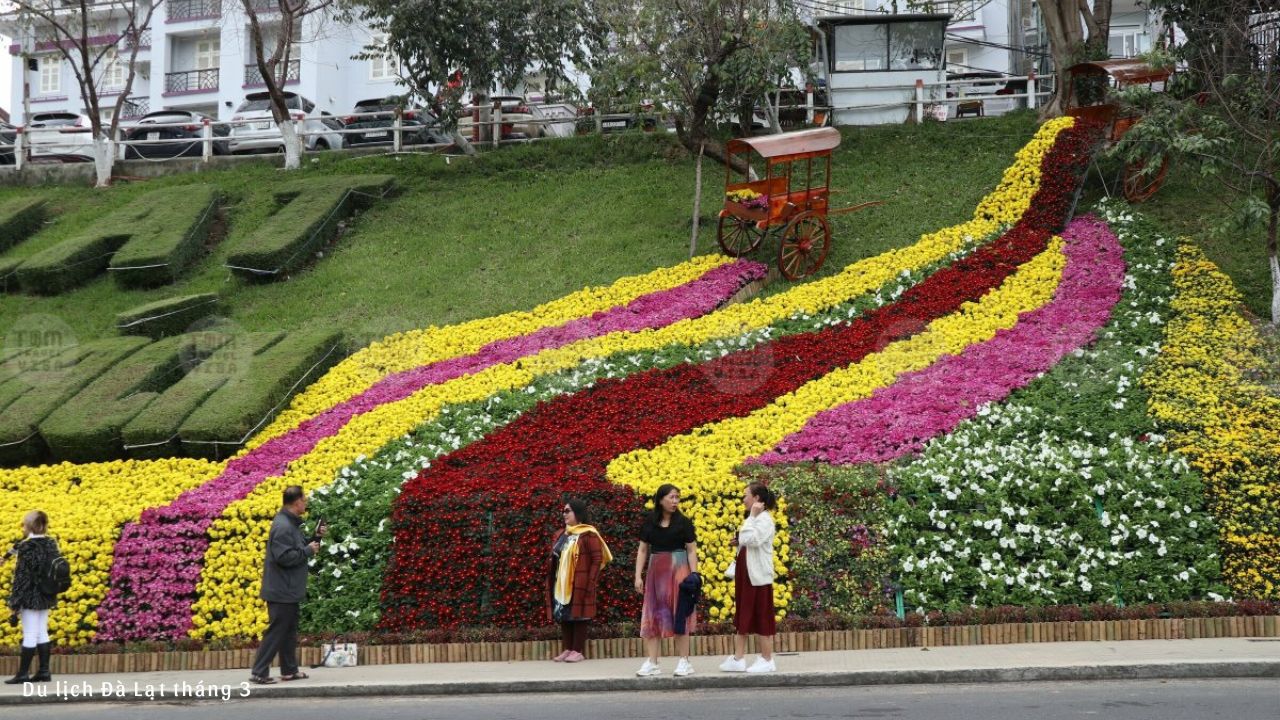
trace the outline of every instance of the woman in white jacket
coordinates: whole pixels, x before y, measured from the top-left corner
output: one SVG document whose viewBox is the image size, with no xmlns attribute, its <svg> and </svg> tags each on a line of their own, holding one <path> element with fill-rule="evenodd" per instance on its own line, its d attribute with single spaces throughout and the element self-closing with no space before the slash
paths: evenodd
<svg viewBox="0 0 1280 720">
<path fill-rule="evenodd" d="M 747 513 L 735 540 L 738 550 L 734 568 L 735 592 L 735 654 L 729 657 L 719 666 L 725 672 L 774 672 L 776 668 L 773 658 L 773 637 L 777 631 L 773 601 L 774 559 L 773 544 L 776 532 L 771 512 L 778 508 L 775 494 L 763 483 L 753 483 L 746 488 L 743 498 Z M 745 661 L 748 634 L 757 634 L 759 657 L 749 668 Z"/>
</svg>

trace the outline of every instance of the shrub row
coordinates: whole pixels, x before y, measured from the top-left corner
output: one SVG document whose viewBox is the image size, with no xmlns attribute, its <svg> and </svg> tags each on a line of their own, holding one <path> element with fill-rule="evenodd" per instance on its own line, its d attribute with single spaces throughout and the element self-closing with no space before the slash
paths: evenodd
<svg viewBox="0 0 1280 720">
<path fill-rule="evenodd" d="M 38 426 L 53 459 L 61 461 L 84 462 L 106 461 L 123 457 L 122 429 L 167 389 L 172 386 L 210 354 L 217 344 L 226 342 L 227 337 L 212 333 L 195 333 L 168 338 L 148 345 L 117 363 L 56 410 Z"/>
<path fill-rule="evenodd" d="M 216 339 L 221 333 L 216 326 L 205 332 L 214 338 L 205 341 L 206 347 L 218 346 L 211 355 L 165 391 L 148 406 L 145 412 L 140 414 L 124 426 L 121 433 L 124 450 L 130 457 L 142 459 L 169 457 L 180 453 L 179 430 L 188 417 L 232 377 L 246 369 L 250 359 L 279 342 L 285 335 L 281 332 L 269 332 L 234 335 L 223 335 L 221 345 Z"/>
<path fill-rule="evenodd" d="M 276 342 L 250 353 L 230 351 L 232 366 L 217 369 L 229 372 L 225 380 L 181 425 L 178 432 L 185 455 L 219 458 L 232 454 L 258 429 L 271 419 L 295 392 L 336 363 L 342 357 L 342 333 L 336 330 L 321 329 L 293 332 Z"/>
<path fill-rule="evenodd" d="M 85 232 L 62 241 L 26 259 L 17 269 L 18 281 L 23 291 L 40 294 L 57 294 L 77 286 L 103 272 L 109 264 L 111 256 L 127 242 L 151 211 L 144 196 L 101 219 Z"/>
<path fill-rule="evenodd" d="M 64 348 L 48 346 L 31 349 L 15 358 L 10 364 L 10 376 L 0 384 L 0 463 L 10 465 L 36 463 L 45 455 L 45 444 L 38 431 L 38 424 L 119 361 L 139 350 L 147 344 L 146 339 L 126 337 L 105 339 Z"/>
<path fill-rule="evenodd" d="M 152 210 L 134 231 L 130 240 L 114 254 L 108 268 L 116 282 L 123 287 L 153 287 L 173 282 L 200 254 L 217 214 L 220 193 L 216 187 L 207 185 L 185 185 L 150 192 L 135 202 L 146 203 Z"/>
<path fill-rule="evenodd" d="M 46 218 L 46 202 L 43 198 L 19 197 L 0 203 L 0 253 L 25 240 L 36 233 Z"/>
<path fill-rule="evenodd" d="M 208 317 L 216 310 L 219 298 L 216 293 L 203 293 L 162 299 L 133 308 L 118 314 L 116 318 L 116 327 L 122 334 L 141 335 L 156 338 L 179 334 L 191 327 L 192 323 Z"/>
<path fill-rule="evenodd" d="M 313 253 L 336 235 L 340 223 L 355 211 L 367 208 L 390 192 L 395 184 L 394 176 L 386 175 L 344 176 L 288 184 L 275 193 L 276 201 L 283 206 L 264 224 L 240 239 L 232 249 L 226 264 L 234 273 L 249 279 L 275 279 L 306 263 Z"/>
<path fill-rule="evenodd" d="M 0 260 L 0 292 L 6 292 L 18 289 L 18 284 L 16 278 L 16 270 L 22 263 L 24 259 L 14 258 L 5 258 Z"/>
</svg>

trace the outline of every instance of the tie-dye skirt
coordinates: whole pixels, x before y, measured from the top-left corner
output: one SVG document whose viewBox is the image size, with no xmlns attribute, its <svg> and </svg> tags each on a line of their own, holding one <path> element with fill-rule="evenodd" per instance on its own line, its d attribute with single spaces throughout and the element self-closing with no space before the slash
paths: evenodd
<svg viewBox="0 0 1280 720">
<path fill-rule="evenodd" d="M 643 639 L 674 637 L 674 622 L 680 583 L 691 574 L 686 550 L 650 553 L 646 575 L 640 634 Z M 696 611 L 686 620 L 685 629 L 688 635 L 696 625 Z"/>
</svg>

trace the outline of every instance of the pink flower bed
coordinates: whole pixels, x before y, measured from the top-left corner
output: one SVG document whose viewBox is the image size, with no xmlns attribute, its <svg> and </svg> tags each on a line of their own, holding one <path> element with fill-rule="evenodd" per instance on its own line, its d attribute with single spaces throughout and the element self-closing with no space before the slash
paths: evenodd
<svg viewBox="0 0 1280 720">
<path fill-rule="evenodd" d="M 772 451 L 747 461 L 762 464 L 815 461 L 837 464 L 884 462 L 921 449 L 930 439 L 953 430 L 960 422 L 975 415 L 981 405 L 1000 401 L 1055 365 L 1070 352 L 1088 344 L 1109 319 L 1113 307 L 1120 298 L 1125 270 L 1122 246 L 1105 223 L 1088 215 L 1072 222 L 1062 234 L 1066 259 L 1062 281 L 1049 304 L 1021 316 L 1014 327 L 999 331 L 992 339 L 966 348 L 960 355 L 948 356 L 922 370 L 903 374 L 894 384 L 876 391 L 872 396 L 815 415 L 800 432 L 790 435 Z"/>
</svg>

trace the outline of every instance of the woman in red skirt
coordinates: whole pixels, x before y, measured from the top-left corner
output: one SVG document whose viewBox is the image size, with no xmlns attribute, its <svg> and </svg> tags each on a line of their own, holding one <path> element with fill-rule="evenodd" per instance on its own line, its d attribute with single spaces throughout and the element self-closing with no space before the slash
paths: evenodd
<svg viewBox="0 0 1280 720">
<path fill-rule="evenodd" d="M 773 657 L 773 637 L 777 631 L 773 601 L 774 559 L 773 543 L 776 532 L 771 512 L 777 509 L 776 495 L 763 483 L 753 483 L 746 488 L 743 499 L 748 512 L 735 538 L 738 550 L 735 566 L 735 654 L 727 658 L 720 666 L 721 671 L 758 673 L 776 671 Z M 748 637 L 751 633 L 758 636 L 759 658 L 749 667 L 744 663 Z"/>
</svg>

